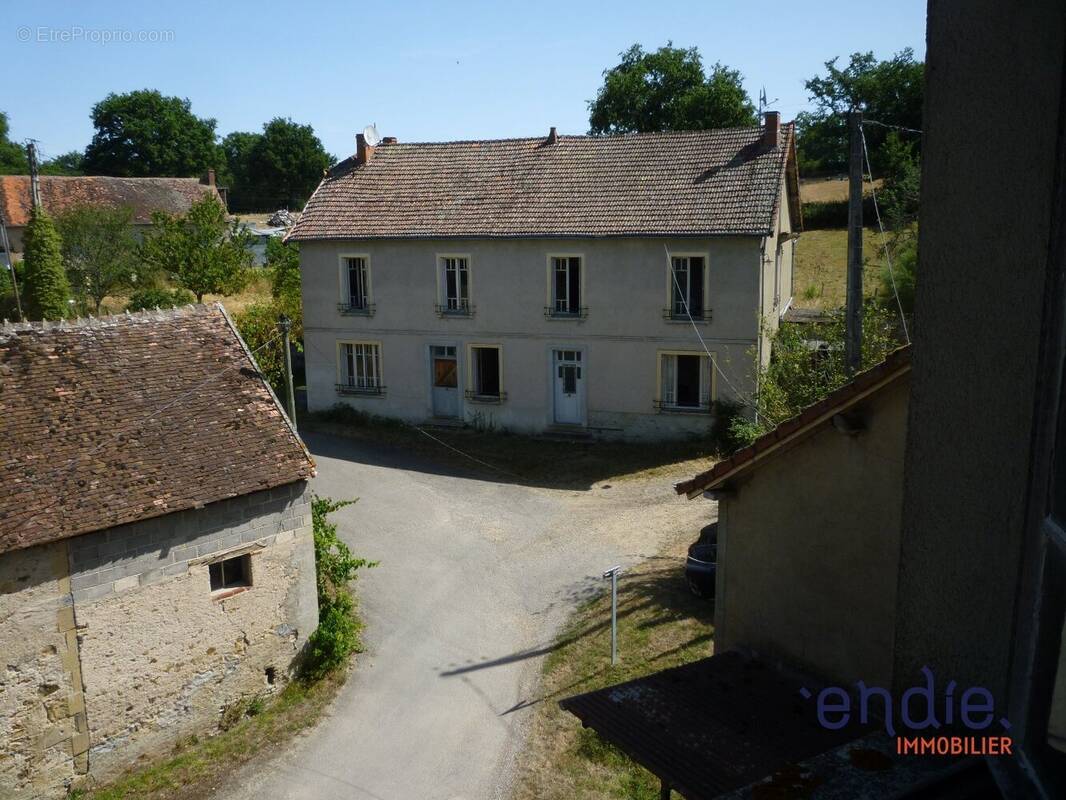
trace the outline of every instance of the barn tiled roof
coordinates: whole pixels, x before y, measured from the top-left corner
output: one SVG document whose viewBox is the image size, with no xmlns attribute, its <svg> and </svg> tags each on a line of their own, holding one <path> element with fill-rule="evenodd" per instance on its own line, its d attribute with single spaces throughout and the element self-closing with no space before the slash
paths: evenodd
<svg viewBox="0 0 1066 800">
<path fill-rule="evenodd" d="M 158 211 L 173 215 L 185 214 L 191 205 L 209 195 L 221 200 L 215 187 L 194 178 L 157 177 L 143 178 L 130 178 L 95 176 L 40 176 L 41 201 L 45 209 L 53 215 L 78 205 L 96 205 L 110 207 L 130 207 L 133 211 L 133 223 L 138 224 L 151 223 L 151 213 Z M 8 226 L 18 227 L 28 225 L 32 206 L 29 176 L 10 175 L 0 177 L 0 212 Z"/>
<path fill-rule="evenodd" d="M 740 449 L 708 470 L 675 485 L 675 492 L 694 497 L 705 491 L 719 488 L 762 463 L 764 458 L 810 433 L 833 416 L 846 410 L 875 391 L 879 391 L 911 370 L 911 345 L 907 344 L 889 353 L 885 360 L 861 373 L 826 397 L 759 437 L 750 445 Z"/>
<path fill-rule="evenodd" d="M 0 552 L 32 546 L 286 484 L 312 476 L 315 467 L 299 438 L 293 431 L 221 306 L 191 306 L 183 308 L 69 323 L 3 324 L 0 334 Z"/>
<path fill-rule="evenodd" d="M 795 177 L 794 126 L 782 125 L 778 147 L 762 145 L 762 127 L 602 136 L 559 136 L 554 144 L 543 138 L 408 144 L 389 142 L 377 147 L 365 165 L 349 159 L 337 165 L 318 187 L 289 237 L 296 240 L 371 238 L 764 235 L 771 230 L 783 176 Z"/>
</svg>

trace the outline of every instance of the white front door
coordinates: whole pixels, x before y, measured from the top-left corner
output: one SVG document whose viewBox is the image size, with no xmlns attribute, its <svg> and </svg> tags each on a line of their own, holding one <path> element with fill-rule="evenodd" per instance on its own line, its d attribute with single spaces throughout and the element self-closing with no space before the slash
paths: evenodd
<svg viewBox="0 0 1066 800">
<path fill-rule="evenodd" d="M 430 346 L 430 373 L 433 417 L 454 418 L 459 417 L 458 370 L 456 346 Z"/>
<path fill-rule="evenodd" d="M 585 371 L 580 350 L 560 350 L 553 350 L 554 416 L 554 422 L 564 424 L 584 424 L 585 393 Z"/>
</svg>

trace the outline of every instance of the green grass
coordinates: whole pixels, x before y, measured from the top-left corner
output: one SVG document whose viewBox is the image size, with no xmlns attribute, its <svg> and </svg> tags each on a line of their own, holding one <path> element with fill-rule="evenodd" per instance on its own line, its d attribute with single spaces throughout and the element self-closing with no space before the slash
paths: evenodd
<svg viewBox="0 0 1066 800">
<path fill-rule="evenodd" d="M 426 430 L 434 439 L 395 419 L 368 415 L 345 406 L 337 406 L 332 410 L 299 419 L 300 431 L 316 431 L 374 442 L 417 454 L 437 463 L 497 480 L 557 488 L 587 489 L 601 482 L 643 479 L 684 471 L 695 473 L 709 466 L 716 454 L 717 445 L 708 437 L 662 442 L 634 442 L 587 440 L 562 440 L 471 428 L 434 428 Z"/>
<path fill-rule="evenodd" d="M 344 682 L 342 671 L 313 684 L 293 681 L 274 697 L 250 697 L 226 713 L 228 728 L 209 738 L 190 737 L 177 745 L 169 756 L 151 763 L 138 765 L 117 779 L 102 786 L 88 786 L 72 791 L 70 800 L 190 800 L 207 796 L 221 777 L 264 751 L 274 747 L 315 723 Z"/>
<path fill-rule="evenodd" d="M 713 650 L 713 602 L 693 597 L 683 580 L 683 552 L 687 541 L 678 543 L 664 553 L 621 575 L 619 582 L 619 665 L 610 666 L 609 594 L 601 590 L 579 607 L 558 639 L 555 650 L 546 658 L 539 697 L 536 701 L 527 748 L 520 757 L 514 800 L 560 800 L 577 797 L 599 800 L 622 798 L 654 800 L 659 797 L 659 780 L 557 706 L 558 700 L 709 656 Z"/>
<path fill-rule="evenodd" d="M 842 229 L 803 230 L 796 246 L 794 284 L 794 303 L 796 307 L 832 309 L 842 307 L 845 301 L 847 250 L 847 231 Z M 878 292 L 883 264 L 883 253 L 879 233 L 876 229 L 865 228 L 863 238 L 864 265 L 863 278 L 864 295 L 871 296 Z"/>
</svg>

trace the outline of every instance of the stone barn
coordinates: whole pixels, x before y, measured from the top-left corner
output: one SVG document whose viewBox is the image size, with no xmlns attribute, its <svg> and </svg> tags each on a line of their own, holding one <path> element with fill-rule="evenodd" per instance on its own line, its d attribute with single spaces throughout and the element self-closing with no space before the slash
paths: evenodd
<svg viewBox="0 0 1066 800">
<path fill-rule="evenodd" d="M 141 756 L 164 753 L 182 736 L 213 732 L 225 708 L 244 697 L 275 690 L 289 679 L 295 658 L 318 622 L 308 479 L 314 475 L 313 462 L 221 305 L 191 307 L 67 323 L 4 324 L 0 329 L 0 600 L 0 797 L 13 798 L 59 797 L 81 774 L 108 779 Z"/>
</svg>

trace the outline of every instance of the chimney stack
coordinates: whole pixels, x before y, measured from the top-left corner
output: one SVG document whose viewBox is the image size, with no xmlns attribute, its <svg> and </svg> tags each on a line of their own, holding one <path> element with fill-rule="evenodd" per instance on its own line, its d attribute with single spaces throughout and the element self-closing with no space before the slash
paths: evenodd
<svg viewBox="0 0 1066 800">
<path fill-rule="evenodd" d="M 775 148 L 779 146 L 780 136 L 780 112 L 776 111 L 766 111 L 764 117 L 764 121 L 763 142 L 765 146 Z"/>
<path fill-rule="evenodd" d="M 368 144 L 364 135 L 361 133 L 356 136 L 357 143 L 356 162 L 357 165 L 365 165 L 372 159 L 375 147 Z"/>
<path fill-rule="evenodd" d="M 209 168 L 201 179 L 201 183 L 202 183 L 208 186 L 216 186 L 216 173 L 213 168 Z"/>
<path fill-rule="evenodd" d="M 557 130 L 555 126 L 551 126 L 547 141 L 548 144 L 556 144 L 558 140 Z"/>
</svg>

